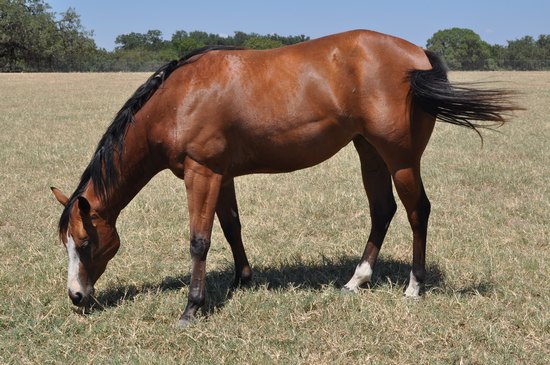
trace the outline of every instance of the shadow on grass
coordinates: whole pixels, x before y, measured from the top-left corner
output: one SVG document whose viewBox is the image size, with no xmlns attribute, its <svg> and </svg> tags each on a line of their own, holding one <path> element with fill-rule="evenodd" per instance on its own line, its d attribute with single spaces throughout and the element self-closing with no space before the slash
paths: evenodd
<svg viewBox="0 0 550 365">
<path fill-rule="evenodd" d="M 330 286 L 340 289 L 350 279 L 359 260 L 354 257 L 343 257 L 335 260 L 324 258 L 322 263 L 311 264 L 298 262 L 277 267 L 253 267 L 254 274 L 252 283 L 247 286 L 248 290 L 256 290 L 264 286 L 269 290 L 283 290 L 290 287 L 295 287 L 307 290 L 319 290 L 325 287 Z M 152 283 L 148 282 L 140 286 L 130 285 L 124 285 L 108 288 L 100 292 L 95 298 L 95 303 L 88 309 L 87 313 L 105 310 L 111 307 L 116 307 L 127 301 L 131 301 L 140 294 L 155 293 L 179 290 L 189 285 L 190 275 L 184 275 L 164 278 L 161 282 Z M 223 307 L 231 297 L 234 290 L 232 286 L 234 275 L 233 267 L 224 269 L 207 272 L 207 303 L 202 310 L 208 315 L 218 308 Z M 396 260 L 380 258 L 377 263 L 373 276 L 373 281 L 370 287 L 374 289 L 384 286 L 398 286 L 405 287 L 409 278 L 410 264 Z M 427 266 L 427 275 L 424 291 L 431 291 L 444 294 L 451 292 L 463 295 L 483 295 L 493 290 L 493 285 L 489 283 L 481 283 L 473 287 L 463 288 L 456 290 L 445 288 L 445 279 L 444 274 L 437 265 Z"/>
</svg>

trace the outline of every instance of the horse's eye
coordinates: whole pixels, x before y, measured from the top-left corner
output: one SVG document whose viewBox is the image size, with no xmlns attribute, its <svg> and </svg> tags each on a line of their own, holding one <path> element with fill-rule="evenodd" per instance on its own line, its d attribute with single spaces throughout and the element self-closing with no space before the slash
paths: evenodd
<svg viewBox="0 0 550 365">
<path fill-rule="evenodd" d="M 83 240 L 80 245 L 80 248 L 86 248 L 89 244 L 90 241 L 87 239 L 85 240 Z"/>
</svg>

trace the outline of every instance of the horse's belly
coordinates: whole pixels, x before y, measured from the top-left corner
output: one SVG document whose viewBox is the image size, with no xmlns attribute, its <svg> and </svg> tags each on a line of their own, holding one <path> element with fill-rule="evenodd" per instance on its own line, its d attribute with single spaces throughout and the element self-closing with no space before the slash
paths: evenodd
<svg viewBox="0 0 550 365">
<path fill-rule="evenodd" d="M 327 119 L 306 123 L 290 128 L 280 129 L 273 133 L 268 130 L 270 129 L 244 132 L 240 137 L 232 151 L 237 151 L 231 159 L 231 169 L 234 175 L 240 175 L 258 172 L 270 173 L 289 172 L 313 166 L 322 162 L 334 155 L 352 140 L 357 133 L 345 123 L 332 118 Z"/>
</svg>

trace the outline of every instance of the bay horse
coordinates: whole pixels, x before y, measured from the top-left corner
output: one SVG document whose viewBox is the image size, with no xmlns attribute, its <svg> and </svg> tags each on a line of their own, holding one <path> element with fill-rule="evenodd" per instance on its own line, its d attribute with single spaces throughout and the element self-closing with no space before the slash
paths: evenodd
<svg viewBox="0 0 550 365">
<path fill-rule="evenodd" d="M 323 162 L 352 141 L 359 156 L 363 182 L 369 204 L 371 228 L 363 255 L 345 289 L 352 291 L 369 281 L 390 222 L 396 210 L 392 182 L 406 210 L 413 237 L 412 267 L 405 296 L 418 296 L 425 277 L 425 248 L 430 204 L 423 186 L 420 169 L 421 158 L 437 119 L 473 129 L 505 123 L 509 112 L 517 109 L 510 101 L 512 92 L 449 83 L 445 64 L 437 55 L 396 37 L 365 30 L 356 30 L 272 50 L 249 50 L 230 47 L 206 47 L 162 66 L 126 102 L 104 134 L 74 193 L 69 198 L 53 187 L 53 194 L 64 207 L 59 223 L 59 235 L 68 253 L 68 295 L 75 306 L 84 306 L 93 294 L 94 285 L 118 250 L 120 242 L 115 226 L 119 213 L 158 171 L 169 169 L 185 183 L 189 211 L 191 272 L 187 305 L 178 323 L 184 326 L 190 323 L 205 300 L 206 262 L 215 214 L 231 249 L 235 264 L 235 284 L 250 281 L 252 273 L 243 245 L 234 184 L 234 177 L 254 173 L 281 173 L 306 168 Z"/>
</svg>

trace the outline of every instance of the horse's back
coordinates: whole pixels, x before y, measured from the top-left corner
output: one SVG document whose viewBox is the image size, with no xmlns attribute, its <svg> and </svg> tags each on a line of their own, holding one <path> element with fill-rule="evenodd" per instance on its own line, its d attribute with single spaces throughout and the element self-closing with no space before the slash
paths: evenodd
<svg viewBox="0 0 550 365">
<path fill-rule="evenodd" d="M 323 161 L 334 154 L 358 135 L 386 133 L 387 127 L 377 122 L 384 114 L 393 115 L 407 113 L 406 102 L 409 86 L 404 77 L 410 69 L 430 68 L 422 49 L 401 39 L 369 31 L 358 30 L 325 37 L 291 46 L 270 50 L 236 50 L 212 51 L 200 56 L 196 61 L 177 70 L 166 82 L 163 93 L 168 98 L 173 99 L 173 121 L 166 124 L 172 150 L 185 149 L 171 154 L 190 156 L 199 162 L 213 164 L 236 175 L 252 172 L 276 172 L 289 171 L 311 166 Z"/>
</svg>

